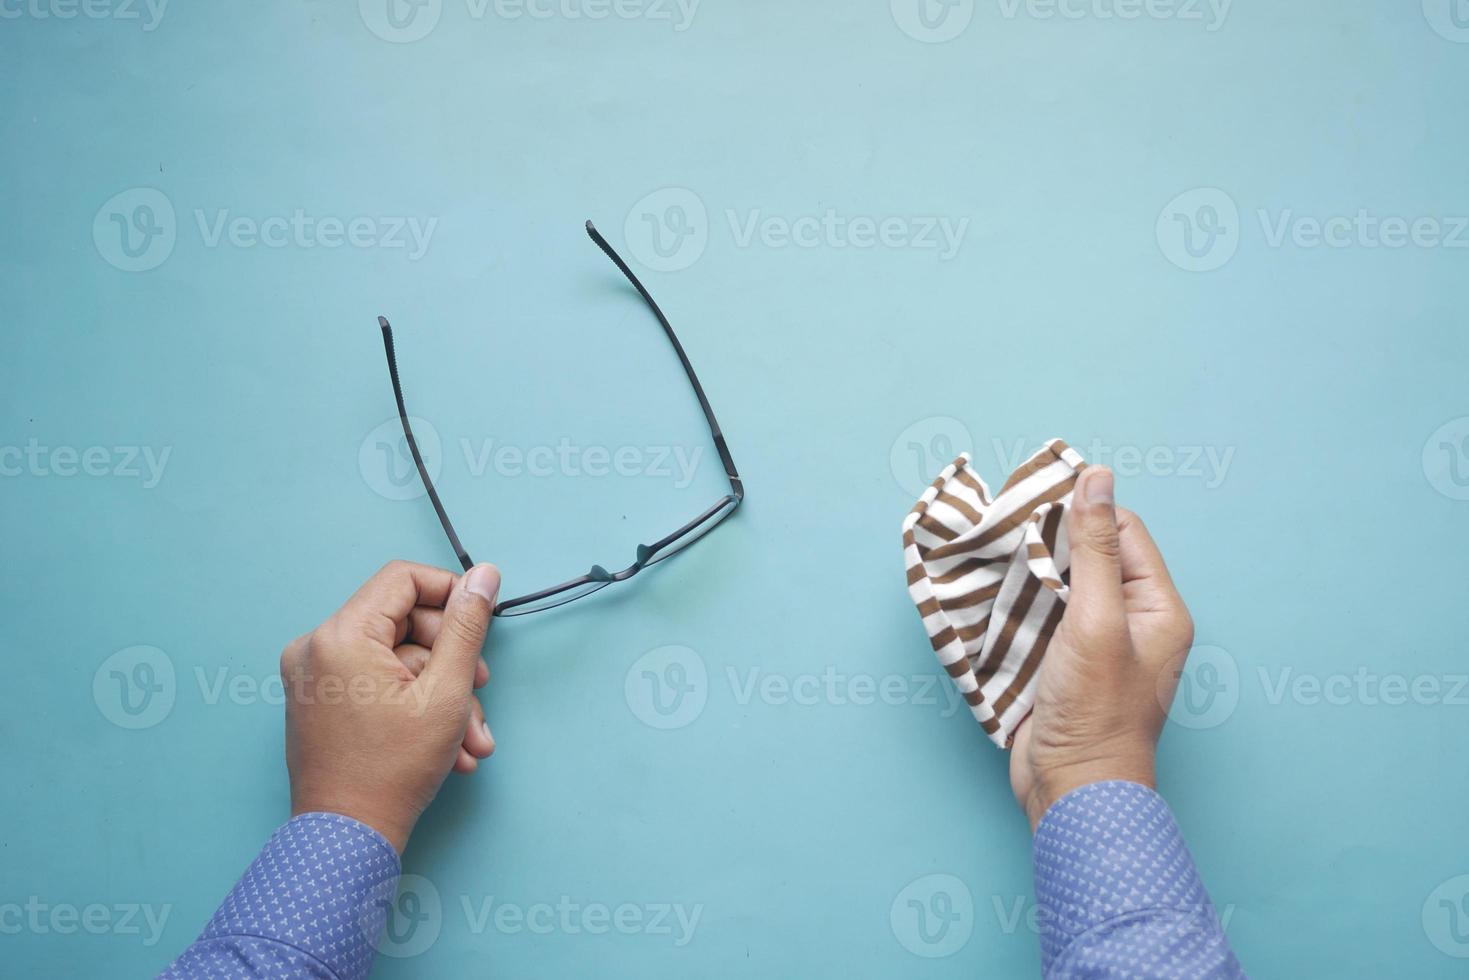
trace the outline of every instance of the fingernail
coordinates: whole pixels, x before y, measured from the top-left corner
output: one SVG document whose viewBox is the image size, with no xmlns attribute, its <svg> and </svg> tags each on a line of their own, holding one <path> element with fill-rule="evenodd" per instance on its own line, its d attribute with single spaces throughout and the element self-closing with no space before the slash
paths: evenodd
<svg viewBox="0 0 1469 980">
<path fill-rule="evenodd" d="M 492 743 L 494 742 L 494 738 L 486 721 L 481 723 L 482 730 L 486 738 Z"/>
<path fill-rule="evenodd" d="M 1084 491 L 1086 502 L 1091 503 L 1111 505 L 1114 501 L 1114 478 L 1112 472 L 1105 468 L 1097 467 L 1088 470 Z"/>
<path fill-rule="evenodd" d="M 498 571 L 493 565 L 485 564 L 475 565 L 467 574 L 463 583 L 466 591 L 481 597 L 492 604 L 495 600 L 500 584 L 500 576 Z"/>
</svg>

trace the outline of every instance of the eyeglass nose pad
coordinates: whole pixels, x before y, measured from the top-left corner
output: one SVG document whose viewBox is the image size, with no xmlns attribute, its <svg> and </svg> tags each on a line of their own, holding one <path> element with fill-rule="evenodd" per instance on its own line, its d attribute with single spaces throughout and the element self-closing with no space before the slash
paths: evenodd
<svg viewBox="0 0 1469 980">
<path fill-rule="evenodd" d="M 587 574 L 591 580 L 599 582 L 612 582 L 613 576 L 600 565 L 594 565 Z"/>
<path fill-rule="evenodd" d="M 653 549 L 647 545 L 643 544 L 639 544 L 636 549 L 636 563 L 640 566 L 644 564 L 648 558 L 654 554 Z"/>
</svg>

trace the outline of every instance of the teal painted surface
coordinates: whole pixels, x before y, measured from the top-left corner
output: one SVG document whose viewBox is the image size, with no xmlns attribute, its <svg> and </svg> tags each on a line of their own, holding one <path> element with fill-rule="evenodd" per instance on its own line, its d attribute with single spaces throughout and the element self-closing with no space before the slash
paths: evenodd
<svg viewBox="0 0 1469 980">
<path fill-rule="evenodd" d="M 402 463 L 374 432 L 393 412 L 374 316 L 393 318 L 410 406 L 438 435 L 442 492 L 468 547 L 521 591 L 620 561 L 724 492 L 708 435 L 657 327 L 580 228 L 591 217 L 632 260 L 683 335 L 747 481 L 745 509 L 691 553 L 568 611 L 495 624 L 485 704 L 501 747 L 478 777 L 451 781 L 405 858 L 434 917 L 400 924 L 379 976 L 1024 976 L 1038 972 L 1025 825 L 1009 796 L 1003 759 L 951 702 L 902 586 L 898 525 L 920 483 L 963 447 L 995 481 L 1015 456 L 1056 435 L 1121 470 L 1120 496 L 1148 519 L 1197 618 L 1200 650 L 1160 773 L 1243 962 L 1260 976 L 1455 977 L 1469 948 L 1464 611 L 1469 471 L 1464 310 L 1469 12 L 1446 3 L 1155 5 L 1126 20 L 1110 5 L 958 4 L 945 19 L 900 2 L 658 5 L 486 6 L 451 0 L 419 7 L 312 3 L 91 6 L 92 17 L 28 0 L 0 20 L 6 78 L 0 447 L 8 702 L 4 713 L 0 956 L 14 975 L 147 975 L 188 942 L 288 808 L 275 658 L 387 558 L 453 562 L 425 499 L 397 500 Z M 960 915 L 943 935 L 912 912 L 942 890 Z M 636 924 L 590 934 L 586 909 L 637 908 Z"/>
</svg>

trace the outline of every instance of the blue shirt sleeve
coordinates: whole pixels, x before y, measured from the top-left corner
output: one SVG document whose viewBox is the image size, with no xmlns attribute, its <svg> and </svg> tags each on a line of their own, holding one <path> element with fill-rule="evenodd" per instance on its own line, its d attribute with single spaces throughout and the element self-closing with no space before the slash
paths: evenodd
<svg viewBox="0 0 1469 980">
<path fill-rule="evenodd" d="M 1245 974 L 1229 948 L 1214 909 L 1167 804 L 1155 791 L 1133 782 L 1109 781 L 1087 785 L 1062 796 L 1044 815 L 1035 833 L 1033 857 L 1044 977 L 1051 978 L 1242 978 Z"/>
<path fill-rule="evenodd" d="M 312 813 L 299 815 L 278 829 L 222 904 L 198 939 L 159 976 L 168 980 L 256 978 L 319 978 L 323 980 L 362 980 L 368 975 L 400 871 L 399 857 L 385 838 L 362 823 L 336 814 Z"/>
</svg>

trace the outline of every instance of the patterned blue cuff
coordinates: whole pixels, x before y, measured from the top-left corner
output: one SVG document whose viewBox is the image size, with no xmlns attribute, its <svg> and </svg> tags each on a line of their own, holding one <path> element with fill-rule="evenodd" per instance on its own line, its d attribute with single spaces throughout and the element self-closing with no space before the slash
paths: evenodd
<svg viewBox="0 0 1469 980">
<path fill-rule="evenodd" d="M 325 980 L 363 980 L 370 970 L 400 870 L 398 854 L 380 834 L 355 820 L 329 812 L 300 814 L 279 828 L 222 904 L 198 940 L 160 976 L 167 978 L 319 977 Z"/>
<path fill-rule="evenodd" d="M 1238 977 L 1244 975 L 1229 950 L 1212 905 L 1169 808 L 1157 793 L 1135 782 L 1109 781 L 1082 786 L 1061 798 L 1044 814 L 1034 839 L 1034 875 L 1040 922 L 1043 969 L 1046 976 L 1128 977 L 1145 976 Z"/>
</svg>

